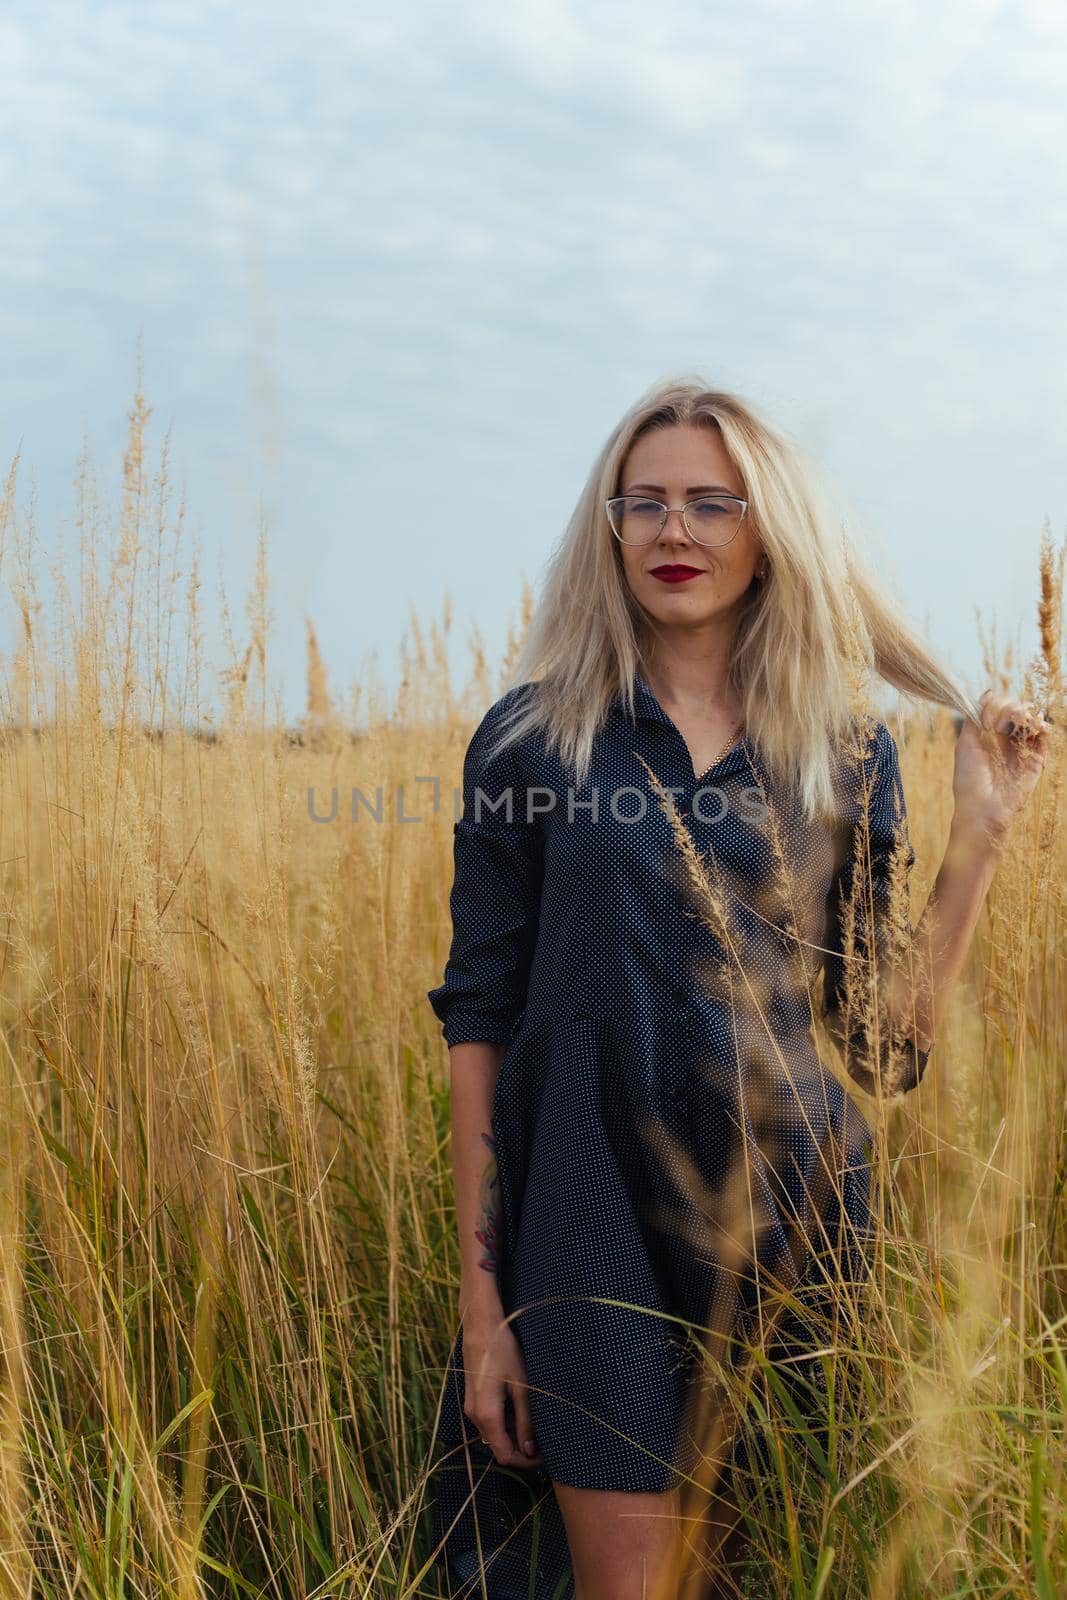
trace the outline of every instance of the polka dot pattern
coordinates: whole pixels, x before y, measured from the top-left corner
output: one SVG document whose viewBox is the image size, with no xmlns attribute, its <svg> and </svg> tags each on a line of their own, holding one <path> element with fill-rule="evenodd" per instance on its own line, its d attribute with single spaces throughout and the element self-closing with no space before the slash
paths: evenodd
<svg viewBox="0 0 1067 1600">
<path fill-rule="evenodd" d="M 899 839 L 912 866 L 896 747 L 886 724 L 872 720 L 868 753 L 840 779 L 836 825 L 808 821 L 774 789 L 748 734 L 698 777 L 682 734 L 638 673 L 633 720 L 618 696 L 595 739 L 590 780 L 580 789 L 538 732 L 488 758 L 502 715 L 537 685 L 521 684 L 493 704 L 473 734 L 464 760 L 462 817 L 455 825 L 451 947 L 442 983 L 427 993 L 448 1044 L 476 1040 L 506 1044 L 491 1106 L 503 1215 L 499 1289 L 523 1353 L 542 1468 L 503 1471 L 463 1414 L 462 1328 L 449 1355 L 434 1490 L 434 1534 L 457 1594 L 480 1593 L 479 1544 L 490 1600 L 526 1597 L 536 1552 L 538 1596 L 573 1596 L 565 1534 L 550 1480 L 602 1490 L 664 1491 L 689 1459 L 684 1424 L 699 1328 L 750 1326 L 771 1284 L 815 1285 L 815 1251 L 832 1249 L 846 1271 L 870 1229 L 869 1124 L 818 1056 L 811 1025 L 820 969 L 826 1006 L 841 1008 L 846 963 L 840 898 L 851 889 L 856 840 L 869 847 L 870 893 L 855 910 L 857 951 L 881 950 L 886 940 L 890 853 Z M 870 1083 L 874 1043 L 849 1023 L 847 1067 Z M 911 1084 L 920 1078 L 928 1054 L 910 1044 Z"/>
</svg>

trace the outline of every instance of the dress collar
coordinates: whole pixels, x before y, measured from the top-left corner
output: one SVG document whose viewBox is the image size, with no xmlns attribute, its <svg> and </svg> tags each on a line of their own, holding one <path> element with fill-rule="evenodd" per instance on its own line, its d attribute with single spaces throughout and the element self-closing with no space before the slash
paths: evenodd
<svg viewBox="0 0 1067 1600">
<path fill-rule="evenodd" d="M 664 710 L 638 668 L 634 670 L 634 715 L 639 720 L 654 722 L 670 728 L 681 737 L 677 726 Z M 744 766 L 754 753 L 755 748 L 746 729 L 731 747 L 709 771 L 730 771 L 736 766 Z M 621 709 L 622 699 L 621 694 L 616 699 Z"/>
<path fill-rule="evenodd" d="M 634 678 L 634 701 L 635 713 L 639 718 L 673 726 L 672 722 L 661 706 L 639 669 L 635 669 Z"/>
</svg>

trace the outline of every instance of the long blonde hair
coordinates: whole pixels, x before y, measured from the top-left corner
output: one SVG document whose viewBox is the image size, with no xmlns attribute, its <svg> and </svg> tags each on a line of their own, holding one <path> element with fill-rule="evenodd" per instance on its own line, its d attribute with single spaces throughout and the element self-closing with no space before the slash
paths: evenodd
<svg viewBox="0 0 1067 1600">
<path fill-rule="evenodd" d="M 603 502 L 619 491 L 620 474 L 631 446 L 648 430 L 679 424 L 716 428 L 744 486 L 752 525 L 770 566 L 765 580 L 755 579 L 742 604 L 730 666 L 730 682 L 772 780 L 791 786 L 807 816 L 833 811 L 835 762 L 858 715 L 872 673 L 906 694 L 953 708 L 966 719 L 978 721 L 978 709 L 933 656 L 904 614 L 850 546 L 802 449 L 735 394 L 709 389 L 700 382 L 667 379 L 654 384 L 619 421 L 596 458 L 565 532 L 546 568 L 539 598 L 510 677 L 509 689 L 537 680 L 537 694 L 519 698 L 492 753 L 538 727 L 582 786 L 588 778 L 593 739 L 617 693 L 632 713 L 634 668 L 645 670 L 656 624 L 632 595 Z"/>
</svg>

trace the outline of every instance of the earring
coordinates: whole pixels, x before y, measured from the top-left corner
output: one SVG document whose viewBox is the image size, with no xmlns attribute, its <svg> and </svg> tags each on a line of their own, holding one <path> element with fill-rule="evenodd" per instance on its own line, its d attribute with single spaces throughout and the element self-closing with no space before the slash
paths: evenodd
<svg viewBox="0 0 1067 1600">
<path fill-rule="evenodd" d="M 757 575 L 760 580 L 765 580 L 769 571 L 769 564 L 765 556 L 758 570 Z"/>
</svg>

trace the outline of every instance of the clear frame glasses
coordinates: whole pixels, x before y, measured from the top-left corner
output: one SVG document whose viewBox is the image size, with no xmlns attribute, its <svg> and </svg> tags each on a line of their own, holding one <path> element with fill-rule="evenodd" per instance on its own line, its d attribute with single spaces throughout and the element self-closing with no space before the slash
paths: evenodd
<svg viewBox="0 0 1067 1600">
<path fill-rule="evenodd" d="M 670 508 L 660 501 L 641 495 L 615 496 L 604 502 L 612 532 L 621 543 L 631 545 L 647 545 L 659 537 L 671 509 L 680 509 L 687 533 L 698 544 L 714 547 L 729 544 L 739 530 L 749 502 L 732 495 L 717 494 L 701 496 L 679 508 Z"/>
</svg>

